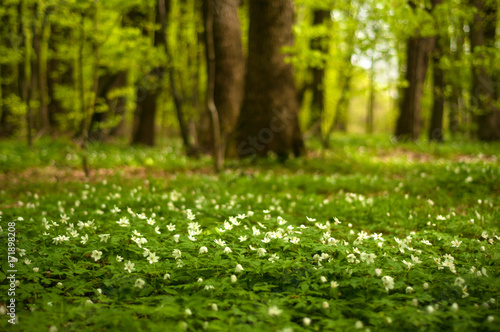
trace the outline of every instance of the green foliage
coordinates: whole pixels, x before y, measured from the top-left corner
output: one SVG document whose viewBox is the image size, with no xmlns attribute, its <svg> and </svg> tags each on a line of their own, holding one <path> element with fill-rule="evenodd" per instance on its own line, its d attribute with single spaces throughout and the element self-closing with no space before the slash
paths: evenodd
<svg viewBox="0 0 500 332">
<path fill-rule="evenodd" d="M 18 324 L 12 327 L 2 315 L 0 329 L 11 331 L 33 331 L 56 326 L 59 330 L 80 331 L 123 330 L 285 330 L 353 330 L 362 326 L 375 330 L 497 330 L 500 287 L 499 196 L 500 169 L 496 159 L 497 146 L 466 143 L 443 145 L 423 143 L 394 146 L 386 137 L 333 136 L 332 148 L 323 159 L 292 160 L 279 168 L 273 160 L 229 162 L 228 170 L 216 176 L 205 171 L 211 163 L 206 159 L 187 166 L 177 144 L 149 150 L 100 144 L 89 146 L 89 163 L 96 171 L 94 178 L 81 182 L 77 177 L 78 155 L 64 142 L 38 141 L 33 150 L 12 142 L 0 143 L 0 167 L 4 189 L 0 191 L 2 239 L 7 239 L 7 222 L 16 221 L 18 285 L 16 289 Z M 8 287 L 2 273 L 0 291 L 5 295 Z M 7 271 L 6 260 L 2 259 L 2 271 Z"/>
</svg>

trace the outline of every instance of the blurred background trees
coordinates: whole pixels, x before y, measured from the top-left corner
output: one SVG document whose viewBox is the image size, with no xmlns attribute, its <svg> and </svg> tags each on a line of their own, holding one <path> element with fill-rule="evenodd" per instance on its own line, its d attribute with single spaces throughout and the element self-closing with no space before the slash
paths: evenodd
<svg viewBox="0 0 500 332">
<path fill-rule="evenodd" d="M 332 132 L 357 132 L 393 134 L 399 140 L 417 140 L 422 137 L 439 142 L 456 137 L 489 141 L 500 140 L 500 69 L 498 0 L 355 0 L 347 1 L 313 0 L 278 0 L 274 1 L 212 0 L 4 0 L 0 6 L 0 137 L 23 137 L 29 145 L 42 136 L 70 136 L 80 141 L 124 139 L 133 144 L 154 145 L 160 138 L 180 136 L 187 154 L 214 153 L 231 156 L 264 155 L 271 151 L 284 158 L 305 153 L 304 139 L 317 139 L 327 149 Z"/>
</svg>

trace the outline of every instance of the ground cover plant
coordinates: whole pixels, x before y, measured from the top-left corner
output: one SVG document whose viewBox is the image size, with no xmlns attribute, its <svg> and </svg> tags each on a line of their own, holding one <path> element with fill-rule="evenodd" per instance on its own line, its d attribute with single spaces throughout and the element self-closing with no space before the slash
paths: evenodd
<svg viewBox="0 0 500 332">
<path fill-rule="evenodd" d="M 326 330 L 417 331 L 499 331 L 500 257 L 500 168 L 497 155 L 498 145 L 463 144 L 459 145 L 406 144 L 393 145 L 387 137 L 370 138 L 351 136 L 334 138 L 330 152 L 312 152 L 308 159 L 289 160 L 283 165 L 274 160 L 228 162 L 227 170 L 217 175 L 210 170 L 210 160 L 189 161 L 178 153 L 179 145 L 145 149 L 99 144 L 90 146 L 89 159 L 94 172 L 88 180 L 82 175 L 79 150 L 66 143 L 38 142 L 33 151 L 12 142 L 0 142 L 0 195 L 2 252 L 0 329 L 11 331 L 162 331 L 166 330 L 209 331 L 322 331 Z M 8 323 L 7 237 L 9 222 L 16 222 L 16 325 Z"/>
</svg>

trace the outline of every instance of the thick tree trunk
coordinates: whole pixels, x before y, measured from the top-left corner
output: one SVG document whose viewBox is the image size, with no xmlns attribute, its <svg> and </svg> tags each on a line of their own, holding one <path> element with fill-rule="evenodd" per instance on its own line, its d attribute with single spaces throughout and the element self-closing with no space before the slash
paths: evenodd
<svg viewBox="0 0 500 332">
<path fill-rule="evenodd" d="M 136 112 L 134 122 L 134 132 L 131 144 L 138 144 L 150 146 L 154 146 L 155 144 L 157 100 L 161 91 L 161 83 L 163 76 L 164 67 L 158 67 L 153 69 L 150 73 L 143 78 L 142 82 L 137 89 L 137 99 Z M 153 22 L 162 24 L 162 29 L 152 32 L 153 46 L 165 45 L 166 41 L 165 30 L 162 19 L 162 14 L 166 16 L 166 11 L 160 12 L 160 8 L 165 9 L 165 0 L 158 0 L 158 10 L 153 10 L 153 13 L 156 12 L 156 18 L 150 14 Z M 143 31 L 143 34 L 147 35 L 151 33 L 150 31 Z"/>
<path fill-rule="evenodd" d="M 159 93 L 159 89 L 155 87 L 155 89 L 139 91 L 138 94 L 137 106 L 136 113 L 136 126 L 132 142 L 132 144 L 140 144 L 148 146 L 155 146 L 155 121 L 157 104 L 157 100 Z"/>
<path fill-rule="evenodd" d="M 477 0 L 471 0 L 471 4 L 477 9 L 471 28 L 470 37 L 472 50 L 475 55 L 472 67 L 472 89 L 471 94 L 472 104 L 475 108 L 477 127 L 477 137 L 483 141 L 489 141 L 500 140 L 500 110 L 494 104 L 495 90 L 490 73 L 488 63 L 491 61 L 481 48 L 488 47 L 494 47 L 495 43 L 497 16 L 497 5 L 495 1 Z"/>
<path fill-rule="evenodd" d="M 298 123 L 298 114 L 299 108 L 291 64 L 285 63 L 285 56 L 282 52 L 282 47 L 291 45 L 293 41 L 292 27 L 294 16 L 292 0 L 251 0 L 250 5 L 249 50 L 245 82 L 245 91 L 243 103 L 233 143 L 240 157 L 247 157 L 253 155 L 265 156 L 268 152 L 273 151 L 281 158 L 286 159 L 292 151 L 296 157 L 303 154 L 305 150 L 301 132 Z"/>
<path fill-rule="evenodd" d="M 215 69 L 214 76 L 214 103 L 219 115 L 219 119 L 221 138 L 223 145 L 227 140 L 229 135 L 233 130 L 239 115 L 243 94 L 244 73 L 245 67 L 241 37 L 241 26 L 238 14 L 238 10 L 239 0 L 230 0 L 226 1 L 206 0 L 204 3 L 204 19 L 207 20 L 208 1 L 210 1 L 213 8 L 213 41 Z M 213 129 L 210 112 L 207 108 L 201 118 L 200 127 L 199 143 L 201 149 L 206 152 L 212 151 L 213 147 Z M 210 62 L 208 51 L 206 50 L 207 64 Z"/>
<path fill-rule="evenodd" d="M 443 55 L 443 47 L 441 38 L 436 39 L 436 47 L 433 56 L 433 83 L 434 87 L 433 92 L 433 104 L 428 138 L 431 141 L 443 142 L 443 119 L 445 98 L 444 94 L 445 90 L 444 74 L 440 64 L 440 60 Z"/>
<path fill-rule="evenodd" d="M 400 105 L 400 113 L 397 123 L 395 135 L 400 140 L 417 140 L 419 136 L 421 128 L 421 101 L 423 93 L 423 87 L 427 71 L 430 56 L 433 50 L 435 41 L 433 37 L 422 38 L 417 36 L 409 39 L 407 45 L 407 52 L 406 79 L 408 86 L 403 89 L 403 99 Z"/>
</svg>

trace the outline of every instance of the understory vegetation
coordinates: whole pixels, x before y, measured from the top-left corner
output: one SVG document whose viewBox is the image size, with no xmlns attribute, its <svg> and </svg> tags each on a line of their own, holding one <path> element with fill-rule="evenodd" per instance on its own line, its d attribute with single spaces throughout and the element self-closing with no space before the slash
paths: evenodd
<svg viewBox="0 0 500 332">
<path fill-rule="evenodd" d="M 180 143 L 152 148 L 135 148 L 124 145 L 96 144 L 89 146 L 90 179 L 81 172 L 81 151 L 66 142 L 38 141 L 32 150 L 14 141 L 0 142 L 0 238 L 6 243 L 8 222 L 16 222 L 17 253 L 16 325 L 9 324 L 5 315 L 0 321 L 0 329 L 12 331 L 163 331 L 167 330 L 208 331 L 357 331 L 492 331 L 499 330 L 500 258 L 500 167 L 498 161 L 499 146 L 474 143 L 448 144 L 392 144 L 388 137 L 351 136 L 333 136 L 332 149 L 323 153 L 313 147 L 308 158 L 289 160 L 282 164 L 272 158 L 263 160 L 227 161 L 227 170 L 215 175 L 209 159 L 189 160 L 181 154 Z M 0 306 L 4 315 L 7 301 L 7 260 L 2 258 Z"/>
</svg>

